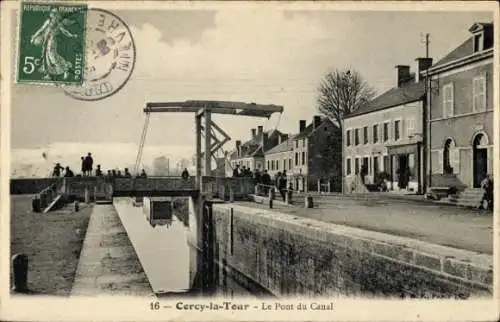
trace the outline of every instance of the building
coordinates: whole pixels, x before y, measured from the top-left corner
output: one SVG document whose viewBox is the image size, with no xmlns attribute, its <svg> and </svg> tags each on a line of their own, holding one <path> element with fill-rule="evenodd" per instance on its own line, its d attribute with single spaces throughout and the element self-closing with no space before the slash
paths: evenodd
<svg viewBox="0 0 500 322">
<path fill-rule="evenodd" d="M 293 139 L 296 135 L 290 136 L 286 134 L 283 134 L 278 145 L 269 150 L 265 154 L 265 169 L 267 169 L 269 175 L 274 178 L 278 172 L 287 171 L 287 175 L 290 176 L 293 174 Z"/>
<path fill-rule="evenodd" d="M 234 169 L 238 165 L 242 168 L 244 167 L 249 168 L 253 171 L 258 168 L 261 172 L 265 167 L 264 163 L 265 159 L 264 156 L 265 152 L 279 144 L 283 134 L 279 130 L 263 131 L 263 126 L 259 126 L 251 130 L 251 139 L 242 144 L 241 140 L 236 140 L 235 149 L 230 155 L 230 159 L 231 169 Z"/>
<path fill-rule="evenodd" d="M 314 116 L 312 123 L 306 126 L 306 120 L 299 120 L 299 132 L 290 139 L 292 146 L 292 153 L 291 168 L 289 158 L 288 163 L 290 170 L 289 180 L 291 180 L 295 190 L 304 191 L 317 190 L 319 180 L 323 184 L 330 183 L 331 191 L 341 191 L 342 183 L 342 134 L 340 129 L 327 118 L 322 118 L 319 116 Z M 286 164 L 285 159 L 280 162 Z"/>
<path fill-rule="evenodd" d="M 159 157 L 158 157 L 153 160 L 153 176 L 168 176 L 170 173 L 170 161 L 167 157 L 163 156 Z"/>
<path fill-rule="evenodd" d="M 344 118 L 343 128 L 345 192 L 351 192 L 354 188 L 356 178 L 361 178 L 364 184 L 374 184 L 379 174 L 386 176 L 390 183 L 389 188 L 393 190 L 400 190 L 421 191 L 424 185 L 424 178 L 423 114 L 426 100 L 425 82 L 421 76 L 422 72 L 432 65 L 432 58 L 416 58 L 416 73 L 410 73 L 410 66 L 404 65 L 396 65 L 397 73 L 396 86 L 378 96 L 349 115 Z M 361 174 L 363 167 L 365 172 L 363 177 Z"/>
<path fill-rule="evenodd" d="M 493 122 L 494 98 L 493 42 L 494 44 L 493 23 L 475 23 L 469 29 L 470 37 L 425 72 L 429 80 L 428 117 L 429 125 L 427 131 L 428 141 L 427 148 L 429 152 L 427 160 L 427 171 L 429 187 L 440 187 L 459 186 L 471 188 L 479 187 L 482 180 L 488 174 L 493 174 L 493 147 L 494 127 Z"/>
</svg>

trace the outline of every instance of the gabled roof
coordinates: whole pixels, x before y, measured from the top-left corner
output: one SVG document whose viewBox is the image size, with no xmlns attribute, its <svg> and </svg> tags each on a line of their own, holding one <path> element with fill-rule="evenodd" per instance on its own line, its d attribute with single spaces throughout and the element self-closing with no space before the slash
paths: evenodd
<svg viewBox="0 0 500 322">
<path fill-rule="evenodd" d="M 265 152 L 265 155 L 275 154 L 278 153 L 285 152 L 293 150 L 293 141 L 295 137 L 298 134 L 295 134 L 291 136 L 285 141 L 269 150 Z"/>
<path fill-rule="evenodd" d="M 416 83 L 414 82 L 411 82 L 404 84 L 400 87 L 395 87 L 378 96 L 352 113 L 344 117 L 346 119 L 352 117 L 361 115 L 397 106 L 421 100 L 425 97 L 425 88 L 423 82 Z"/>
<path fill-rule="evenodd" d="M 304 130 L 295 136 L 292 140 L 298 140 L 303 138 L 310 137 L 316 130 L 313 123 L 310 123 Z M 328 122 L 332 123 L 336 128 L 337 126 L 327 118 L 322 118 L 322 119 L 318 128 L 324 124 L 324 123 Z"/>
<path fill-rule="evenodd" d="M 274 135 L 281 135 L 282 133 L 277 130 L 272 130 L 268 131 L 265 131 L 257 135 L 253 138 L 241 144 L 242 154 L 238 157 L 236 150 L 231 154 L 230 158 L 238 158 L 256 157 L 260 157 L 264 156 L 261 144 L 263 134 L 267 132 L 269 139 Z"/>
<path fill-rule="evenodd" d="M 435 67 L 439 67 L 454 61 L 457 61 L 466 57 L 470 56 L 474 54 L 474 36 L 471 36 L 461 44 L 457 47 L 436 63 L 431 66 L 431 69 L 435 69 Z M 489 29 L 493 27 L 493 23 L 474 23 L 469 30 L 472 33 L 480 31 L 485 29 Z M 490 49 L 494 45 L 487 42 L 486 45 L 487 47 L 482 50 L 484 51 Z"/>
</svg>

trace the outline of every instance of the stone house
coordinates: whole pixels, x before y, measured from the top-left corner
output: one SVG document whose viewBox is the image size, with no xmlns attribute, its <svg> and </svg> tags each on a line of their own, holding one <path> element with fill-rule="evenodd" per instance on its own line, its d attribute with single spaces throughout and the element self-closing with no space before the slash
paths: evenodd
<svg viewBox="0 0 500 322">
<path fill-rule="evenodd" d="M 299 120 L 299 132 L 289 140 L 292 142 L 292 156 L 289 179 L 292 183 L 295 190 L 302 191 L 306 191 L 317 190 L 318 185 L 318 181 L 324 184 L 330 183 L 331 191 L 335 191 L 340 192 L 342 185 L 342 134 L 340 128 L 327 118 L 323 118 L 319 116 L 314 116 L 312 123 L 306 126 L 306 120 Z M 288 162 L 290 166 L 290 160 Z"/>
<path fill-rule="evenodd" d="M 291 176 L 293 173 L 293 138 L 295 135 L 290 136 L 284 133 L 281 137 L 281 143 L 271 149 L 265 153 L 265 169 L 267 169 L 269 175 L 274 178 L 277 173 L 286 170 L 287 176 Z"/>
<path fill-rule="evenodd" d="M 279 130 L 263 131 L 263 126 L 258 126 L 258 129 L 251 129 L 251 139 L 243 143 L 239 139 L 235 143 L 235 149 L 229 156 L 230 167 L 226 167 L 226 175 L 232 176 L 232 170 L 238 165 L 242 168 L 244 167 L 249 168 L 253 171 L 258 168 L 261 172 L 265 167 L 265 158 L 264 156 L 265 152 L 279 144 L 283 134 Z M 231 169 L 229 174 L 228 168 Z"/>
<path fill-rule="evenodd" d="M 494 39 L 492 23 L 475 23 L 469 28 L 470 37 L 426 71 L 430 88 L 428 98 L 428 104 L 429 126 L 427 130 L 428 142 L 427 148 L 430 152 L 427 159 L 427 174 L 430 187 L 442 187 L 459 186 L 471 188 L 478 188 L 487 174 L 493 174 L 494 100 L 494 88 L 493 49 Z"/>
<path fill-rule="evenodd" d="M 355 187 L 357 178 L 362 178 L 364 184 L 375 184 L 377 174 L 384 172 L 389 181 L 389 189 L 398 190 L 422 191 L 424 178 L 423 114 L 425 105 L 425 84 L 420 73 L 432 65 L 432 58 L 416 58 L 416 73 L 410 73 L 410 65 L 398 65 L 396 86 L 376 97 L 354 112 L 344 118 L 343 128 L 345 192 L 349 192 Z M 363 177 L 361 174 L 363 166 L 366 170 Z"/>
</svg>

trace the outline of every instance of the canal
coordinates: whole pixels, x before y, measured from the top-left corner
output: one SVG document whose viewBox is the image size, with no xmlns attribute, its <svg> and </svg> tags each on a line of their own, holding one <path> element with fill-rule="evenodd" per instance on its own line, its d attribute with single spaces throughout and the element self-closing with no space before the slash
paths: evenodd
<svg viewBox="0 0 500 322">
<path fill-rule="evenodd" d="M 156 251 L 149 251 L 146 257 L 149 262 L 145 270 L 156 294 L 160 298 L 189 296 L 190 297 L 211 297 L 222 296 L 228 298 L 242 297 L 249 298 L 263 298 L 274 297 L 270 293 L 225 265 L 205 256 L 189 240 L 190 229 L 189 225 L 188 200 L 183 198 L 179 198 L 174 201 L 174 209 L 172 219 L 165 224 L 153 226 L 149 224 L 144 215 L 136 225 L 141 225 L 141 234 L 147 234 L 149 239 L 156 242 L 160 242 L 160 245 L 151 245 Z M 133 207 L 131 203 L 127 203 L 127 210 L 137 215 L 143 212 L 142 207 Z M 158 290 L 158 285 L 161 285 L 161 290 Z"/>
</svg>

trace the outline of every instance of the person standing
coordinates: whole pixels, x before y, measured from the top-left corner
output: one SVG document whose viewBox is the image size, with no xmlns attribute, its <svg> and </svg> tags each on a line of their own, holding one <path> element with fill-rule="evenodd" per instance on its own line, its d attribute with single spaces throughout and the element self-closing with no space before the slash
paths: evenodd
<svg viewBox="0 0 500 322">
<path fill-rule="evenodd" d="M 181 174 L 182 179 L 184 180 L 188 180 L 189 178 L 189 173 L 187 169 L 188 168 L 184 168 L 184 169 Z"/>
<path fill-rule="evenodd" d="M 87 175 L 90 176 L 92 175 L 93 163 L 93 159 L 90 152 L 89 152 L 87 156 L 85 157 L 86 167 Z"/>
<path fill-rule="evenodd" d="M 489 210 L 493 209 L 493 182 L 492 178 L 490 174 L 489 173 L 481 183 L 481 186 L 484 191 L 483 196 L 481 200 L 480 208 L 484 208 L 484 202 L 486 201 L 487 204 L 486 209 Z"/>
<path fill-rule="evenodd" d="M 86 176 L 87 172 L 87 163 L 84 156 L 82 156 L 81 159 L 81 170 L 82 176 Z"/>
</svg>

